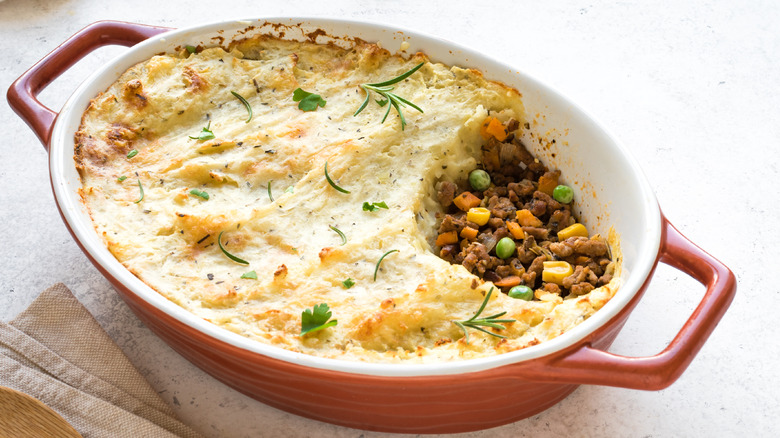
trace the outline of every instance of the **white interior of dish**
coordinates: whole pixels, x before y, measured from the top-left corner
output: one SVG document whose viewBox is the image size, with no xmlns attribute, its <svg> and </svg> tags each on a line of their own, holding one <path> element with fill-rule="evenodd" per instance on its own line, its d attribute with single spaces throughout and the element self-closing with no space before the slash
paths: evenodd
<svg viewBox="0 0 780 438">
<path fill-rule="evenodd" d="M 631 300 L 646 279 L 655 261 L 660 241 L 660 212 L 655 198 L 637 163 L 608 131 L 576 105 L 534 78 L 472 50 L 426 35 L 383 25 L 332 19 L 286 18 L 270 17 L 207 24 L 174 31 L 152 38 L 134 47 L 96 72 L 78 88 L 64 106 L 54 127 L 50 149 L 50 167 L 56 200 L 76 237 L 93 258 L 137 295 L 178 320 L 226 343 L 271 357 L 307 366 L 344 372 L 388 376 L 411 376 L 438 375 L 473 372 L 544 356 L 574 344 L 610 319 Z M 554 339 L 526 349 L 487 358 L 436 364 L 374 364 L 321 358 L 293 352 L 257 342 L 220 328 L 197 317 L 164 298 L 129 272 L 112 256 L 98 237 L 78 194 L 80 180 L 73 161 L 73 136 L 90 99 L 106 89 L 127 68 L 156 54 L 189 44 L 216 45 L 222 37 L 227 41 L 251 25 L 259 28 L 266 22 L 298 26 L 301 30 L 284 29 L 286 38 L 300 39 L 306 33 L 322 28 L 330 35 L 355 37 L 380 44 L 392 52 L 399 50 L 402 42 L 410 43 L 405 53 L 424 51 L 434 62 L 471 67 L 481 70 L 488 79 L 497 80 L 517 89 L 522 93 L 527 113 L 543 115 L 530 128 L 557 140 L 549 149 L 542 148 L 536 141 L 526 146 L 549 166 L 561 169 L 566 182 L 580 188 L 577 199 L 581 217 L 591 231 L 606 235 L 611 225 L 620 236 L 623 258 L 623 285 L 614 298 L 593 316 L 568 332 Z"/>
</svg>

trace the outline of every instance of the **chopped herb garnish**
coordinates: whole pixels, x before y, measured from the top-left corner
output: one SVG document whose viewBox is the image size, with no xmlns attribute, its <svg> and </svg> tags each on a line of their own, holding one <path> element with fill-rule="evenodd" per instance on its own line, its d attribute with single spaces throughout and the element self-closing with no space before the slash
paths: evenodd
<svg viewBox="0 0 780 438">
<path fill-rule="evenodd" d="M 245 279 L 252 279 L 257 280 L 257 275 L 256 271 L 252 270 L 243 274 L 240 278 Z"/>
<path fill-rule="evenodd" d="M 347 239 L 345 235 L 342 231 L 337 228 L 333 226 L 328 226 L 339 235 L 342 241 L 341 245 L 343 246 L 344 245 L 347 243 Z"/>
<path fill-rule="evenodd" d="M 123 175 L 124 176 L 120 176 L 117 180 L 119 182 L 123 182 L 126 178 L 127 180 L 127 176 Z"/>
<path fill-rule="evenodd" d="M 330 177 L 328 173 L 328 167 L 327 169 L 328 164 L 326 160 L 324 167 L 324 172 L 327 182 L 336 190 L 342 193 L 349 194 L 350 192 L 351 191 L 342 188 L 335 183 Z"/>
<path fill-rule="evenodd" d="M 348 278 L 342 282 L 342 284 L 345 289 L 349 289 L 353 286 L 355 285 L 354 279 Z"/>
<path fill-rule="evenodd" d="M 494 288 L 492 286 L 477 312 L 472 317 L 467 320 L 461 321 L 451 321 L 464 331 L 467 345 L 469 342 L 469 334 L 466 327 L 472 328 L 478 330 L 495 337 L 504 338 L 507 337 L 487 330 L 481 327 L 488 327 L 502 330 L 506 328 L 506 327 L 499 324 L 506 323 L 511 323 L 517 321 L 513 319 L 497 319 L 506 314 L 506 311 L 498 313 L 494 315 L 478 319 L 478 317 L 486 307 Z"/>
<path fill-rule="evenodd" d="M 138 154 L 138 150 L 137 149 L 133 149 L 127 155 L 127 157 L 128 159 L 132 158 Z"/>
<path fill-rule="evenodd" d="M 185 49 L 191 54 L 196 53 L 197 49 L 195 46 L 189 45 L 185 45 Z"/>
<path fill-rule="evenodd" d="M 189 193 L 195 196 L 197 196 L 206 200 L 209 200 L 209 196 L 207 192 L 200 190 L 196 189 L 192 189 Z"/>
<path fill-rule="evenodd" d="M 337 320 L 328 320 L 331 318 L 332 314 L 327 303 L 321 303 L 316 305 L 311 309 L 307 309 L 302 312 L 301 331 L 300 336 L 337 325 Z"/>
<path fill-rule="evenodd" d="M 294 193 L 294 186 L 288 186 L 285 190 L 284 192 L 287 193 Z"/>
<path fill-rule="evenodd" d="M 382 255 L 376 264 L 376 265 L 374 273 L 373 280 L 376 281 L 378 271 L 381 263 L 386 256 L 394 252 L 399 252 L 399 250 L 395 249 L 388 251 Z"/>
<path fill-rule="evenodd" d="M 387 205 L 384 201 L 380 202 L 373 202 L 375 203 L 364 202 L 362 206 L 363 211 L 368 211 L 372 212 L 378 210 L 379 208 L 388 209 L 390 208 Z"/>
<path fill-rule="evenodd" d="M 209 121 L 206 127 L 204 127 L 197 137 L 189 136 L 190 139 L 194 139 L 196 140 L 203 141 L 208 140 L 216 138 L 215 137 L 214 133 L 210 130 L 210 121 Z"/>
<path fill-rule="evenodd" d="M 274 202 L 274 199 L 272 195 L 271 181 L 269 181 L 267 186 L 267 190 L 268 196 L 271 202 Z"/>
<path fill-rule="evenodd" d="M 239 100 L 245 107 L 248 113 L 248 119 L 244 122 L 248 124 L 251 120 L 253 116 L 253 112 L 251 107 L 247 100 L 239 94 L 234 91 L 231 91 L 231 94 Z"/>
<path fill-rule="evenodd" d="M 315 111 L 318 107 L 325 107 L 326 102 L 320 95 L 304 91 L 301 88 L 297 88 L 293 94 L 293 100 L 298 103 L 299 101 L 298 108 L 304 111 Z"/>
<path fill-rule="evenodd" d="M 382 120 L 383 124 L 389 114 L 391 108 L 395 108 L 400 118 L 401 122 L 402 130 L 404 130 L 406 122 L 400 107 L 410 106 L 423 114 L 423 110 L 411 102 L 391 92 L 395 88 L 391 86 L 405 79 L 410 76 L 425 64 L 422 62 L 408 71 L 394 78 L 384 82 L 368 84 L 361 84 L 360 86 L 366 93 L 366 97 L 363 103 L 352 116 L 357 116 L 361 111 L 367 107 L 371 97 L 370 91 L 374 91 L 385 99 L 375 99 L 377 103 L 381 107 L 387 105 L 387 110 Z"/>
<path fill-rule="evenodd" d="M 141 183 L 140 179 L 138 179 L 138 185 L 140 193 L 140 196 L 138 200 L 136 201 L 133 202 L 135 203 L 140 203 L 144 198 L 144 192 L 143 187 Z"/>
<path fill-rule="evenodd" d="M 225 230 L 221 231 L 218 237 L 218 243 L 221 250 L 228 258 L 236 262 L 237 263 L 244 265 L 249 265 L 249 262 L 246 261 L 229 253 L 224 247 L 221 238 L 224 231 Z"/>
</svg>

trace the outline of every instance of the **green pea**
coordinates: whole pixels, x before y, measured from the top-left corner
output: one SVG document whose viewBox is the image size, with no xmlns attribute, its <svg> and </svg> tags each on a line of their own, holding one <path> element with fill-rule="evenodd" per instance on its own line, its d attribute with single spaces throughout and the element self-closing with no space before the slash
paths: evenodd
<svg viewBox="0 0 780 438">
<path fill-rule="evenodd" d="M 523 285 L 519 285 L 511 288 L 508 293 L 508 296 L 512 298 L 525 300 L 530 302 L 534 296 L 534 292 L 530 287 Z"/>
<path fill-rule="evenodd" d="M 479 169 L 474 169 L 469 175 L 469 182 L 472 188 L 479 191 L 483 191 L 487 189 L 491 184 L 491 180 L 490 176 L 486 171 Z"/>
<path fill-rule="evenodd" d="M 572 202 L 574 193 L 572 189 L 568 186 L 564 185 L 558 185 L 553 192 L 553 198 L 557 201 L 561 203 L 567 204 Z"/>
<path fill-rule="evenodd" d="M 497 242 L 496 249 L 496 254 L 499 258 L 503 259 L 507 259 L 513 256 L 516 250 L 516 245 L 512 238 L 504 237 Z"/>
</svg>

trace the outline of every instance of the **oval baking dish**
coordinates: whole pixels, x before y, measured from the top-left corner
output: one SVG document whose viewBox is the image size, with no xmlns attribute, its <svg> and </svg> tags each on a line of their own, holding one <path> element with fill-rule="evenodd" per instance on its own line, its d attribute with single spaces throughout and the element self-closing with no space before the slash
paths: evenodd
<svg viewBox="0 0 780 438">
<path fill-rule="evenodd" d="M 681 375 L 719 321 L 736 293 L 736 281 L 729 269 L 686 239 L 667 221 L 639 167 L 612 135 L 570 101 L 539 81 L 478 53 L 419 33 L 373 24 L 329 19 L 267 18 L 216 23 L 177 30 L 120 22 L 98 22 L 80 31 L 21 76 L 7 92 L 10 105 L 30 126 L 49 151 L 51 182 L 60 213 L 79 246 L 145 324 L 179 353 L 214 377 L 246 394 L 275 407 L 307 417 L 356 428 L 406 433 L 450 433 L 489 428 L 524 418 L 551 407 L 583 383 L 651 390 L 667 387 Z M 591 317 L 559 337 L 528 348 L 491 357 L 438 364 L 389 364 L 354 362 L 308 356 L 252 341 L 202 320 L 159 295 L 124 268 L 103 245 L 79 196 L 80 180 L 73 159 L 73 137 L 89 101 L 116 80 L 127 68 L 154 55 L 190 44 L 219 45 L 257 33 L 269 33 L 291 39 L 311 39 L 345 45 L 356 38 L 376 42 L 392 51 L 404 42 L 409 54 L 421 50 L 435 62 L 477 68 L 487 77 L 519 90 L 528 115 L 535 115 L 531 129 L 538 135 L 557 139 L 547 147 L 529 145 L 530 152 L 574 181 L 588 181 L 581 186 L 580 215 L 589 226 L 605 234 L 611 225 L 620 237 L 623 259 L 623 285 L 613 299 Z M 708 288 L 702 300 L 670 345 L 655 356 L 636 358 L 616 355 L 606 352 L 642 295 L 659 260 L 689 274 Z M 51 81 L 92 50 L 107 44 L 134 46 L 83 82 L 57 114 L 39 103 L 35 97 Z"/>
</svg>

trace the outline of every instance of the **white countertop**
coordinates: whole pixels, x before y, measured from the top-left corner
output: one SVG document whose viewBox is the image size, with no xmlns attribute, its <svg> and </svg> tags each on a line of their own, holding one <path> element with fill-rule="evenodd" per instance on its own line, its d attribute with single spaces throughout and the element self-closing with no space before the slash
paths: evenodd
<svg viewBox="0 0 780 438">
<path fill-rule="evenodd" d="M 532 418 L 466 436 L 495 438 L 526 436 L 778 436 L 780 342 L 776 336 L 780 290 L 773 278 L 780 256 L 780 196 L 777 184 L 780 159 L 780 3 L 773 0 L 736 3 L 724 0 L 689 2 L 520 2 L 497 0 L 491 2 L 357 1 L 225 1 L 221 2 L 66 0 L 7 0 L 0 3 L 0 90 L 4 91 L 25 70 L 76 31 L 96 20 L 115 19 L 175 27 L 224 19 L 283 15 L 341 17 L 389 23 L 428 33 L 486 52 L 539 78 L 562 91 L 611 129 L 641 164 L 668 218 L 689 238 L 729 266 L 738 277 L 738 295 L 724 318 L 683 376 L 668 389 L 655 392 L 584 386 L 554 407 Z M 210 437 L 287 436 L 376 437 L 384 434 L 354 430 L 309 420 L 271 408 L 228 388 L 187 362 L 146 329 L 76 246 L 58 215 L 49 184 L 46 153 L 28 127 L 4 104 L 0 106 L 3 143 L 0 147 L 0 218 L 4 255 L 0 260 L 0 320 L 7 321 L 27 306 L 42 289 L 63 281 L 96 318 L 186 424 Z M 654 355 L 675 335 L 702 296 L 704 288 L 680 272 L 661 264 L 648 291 L 610 351 L 631 356 Z M 100 49 L 55 81 L 40 97 L 53 108 L 59 108 L 80 81 L 102 63 L 126 49 L 115 47 Z"/>
</svg>

